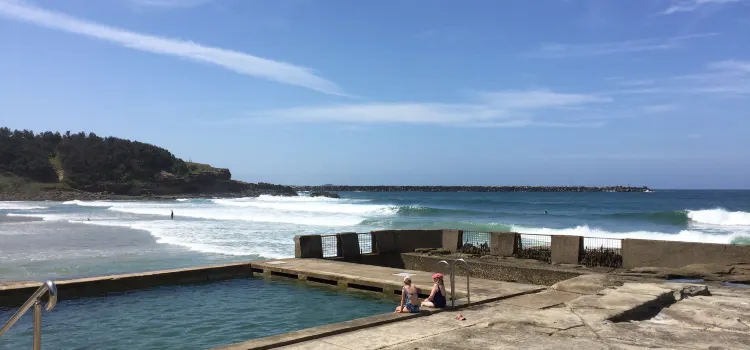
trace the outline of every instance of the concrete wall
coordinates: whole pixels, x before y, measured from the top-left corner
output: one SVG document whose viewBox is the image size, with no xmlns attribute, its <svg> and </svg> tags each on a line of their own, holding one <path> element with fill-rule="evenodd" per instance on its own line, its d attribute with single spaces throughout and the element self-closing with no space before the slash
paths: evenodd
<svg viewBox="0 0 750 350">
<path fill-rule="evenodd" d="M 541 285 L 551 285 L 560 281 L 579 276 L 585 273 L 575 271 L 572 269 L 555 269 L 546 264 L 544 268 L 535 269 L 531 267 L 515 266 L 508 264 L 493 263 L 477 260 L 467 260 L 470 266 L 471 277 L 493 280 L 505 281 Z M 430 256 L 417 253 L 403 253 L 404 269 L 433 272 L 437 272 L 437 263 L 445 258 L 438 256 Z M 465 276 L 465 271 L 463 265 L 457 265 L 455 269 L 456 276 Z M 457 278 L 455 282 L 458 285 L 465 285 L 465 278 Z M 441 266 L 439 271 L 445 274 L 447 273 L 445 266 Z"/>
<path fill-rule="evenodd" d="M 659 267 L 678 268 L 692 264 L 713 264 L 726 265 L 740 263 L 750 263 L 750 246 L 741 245 L 714 244 L 633 239 L 632 239 L 623 239 L 622 244 L 623 268 L 646 267 Z"/>
<path fill-rule="evenodd" d="M 443 247 L 443 230 L 382 230 L 371 232 L 373 239 L 373 243 L 374 251 L 378 253 L 402 253 L 413 252 L 418 248 L 439 248 Z"/>
<path fill-rule="evenodd" d="M 557 235 L 553 235 L 551 238 L 551 263 L 575 264 L 579 263 L 584 246 L 583 245 L 583 237 L 579 236 Z"/>
<path fill-rule="evenodd" d="M 451 253 L 455 253 L 462 245 L 462 241 L 463 231 L 459 230 L 442 230 L 442 248 L 449 250 Z"/>
<path fill-rule="evenodd" d="M 520 237 L 518 233 L 510 232 L 492 232 L 490 235 L 490 253 L 491 255 L 508 257 L 516 255 L 516 250 Z"/>
<path fill-rule="evenodd" d="M 322 240 L 320 235 L 298 235 L 294 237 L 295 247 L 295 258 L 323 258 Z"/>
<path fill-rule="evenodd" d="M 750 263 L 750 246 L 744 246 L 648 240 L 624 239 L 621 246 L 623 268 L 648 267 L 668 267 L 677 268 L 692 264 L 717 264 Z M 353 233 L 337 234 L 340 260 L 390 267 L 403 267 L 405 263 L 400 258 L 402 253 L 412 253 L 418 248 L 444 248 L 455 253 L 460 246 L 463 232 L 459 230 L 382 230 L 371 232 L 372 238 L 373 254 L 359 254 L 359 245 L 358 236 Z M 581 263 L 584 237 L 578 236 L 571 236 L 553 235 L 551 243 L 551 263 L 576 264 Z M 520 233 L 494 232 L 490 234 L 490 254 L 498 256 L 514 256 L 520 239 Z M 299 258 L 322 258 L 321 240 L 319 235 L 295 236 L 295 256 Z"/>
</svg>

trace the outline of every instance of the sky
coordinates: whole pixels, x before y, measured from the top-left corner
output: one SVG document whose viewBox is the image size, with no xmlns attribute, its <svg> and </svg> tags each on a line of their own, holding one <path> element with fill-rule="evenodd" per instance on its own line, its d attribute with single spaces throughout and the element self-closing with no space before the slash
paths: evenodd
<svg viewBox="0 0 750 350">
<path fill-rule="evenodd" d="M 0 124 L 15 129 L 87 132 L 142 141 L 167 148 L 180 158 L 230 168 L 235 179 L 310 186 L 327 183 L 363 185 L 630 185 L 657 188 L 750 189 L 750 0 L 464 0 L 359 1 L 341 0 L 0 0 Z"/>
</svg>

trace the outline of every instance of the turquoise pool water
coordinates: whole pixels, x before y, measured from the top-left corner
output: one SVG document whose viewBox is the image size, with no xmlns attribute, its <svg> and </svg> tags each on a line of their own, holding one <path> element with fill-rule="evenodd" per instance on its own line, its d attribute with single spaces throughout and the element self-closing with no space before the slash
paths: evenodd
<svg viewBox="0 0 750 350">
<path fill-rule="evenodd" d="M 85 298 L 60 301 L 54 311 L 43 313 L 43 349 L 204 349 L 316 326 L 344 321 L 392 311 L 395 306 L 394 300 L 363 293 L 341 291 L 331 287 L 309 285 L 303 282 L 250 278 L 195 285 L 162 287 L 107 297 Z M 32 333 L 32 313 L 28 312 L 10 331 L 0 338 L 0 349 L 31 349 Z M 4 322 L 11 316 L 15 309 L 0 308 L 0 322 Z"/>
</svg>

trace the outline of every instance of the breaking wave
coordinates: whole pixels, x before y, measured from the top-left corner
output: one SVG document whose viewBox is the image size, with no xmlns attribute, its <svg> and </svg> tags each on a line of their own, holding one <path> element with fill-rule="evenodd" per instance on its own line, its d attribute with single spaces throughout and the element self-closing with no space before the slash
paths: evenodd
<svg viewBox="0 0 750 350">
<path fill-rule="evenodd" d="M 643 220 L 656 223 L 678 225 L 687 225 L 691 223 L 703 224 L 721 226 L 750 226 L 750 213 L 739 211 L 733 212 L 718 208 L 716 209 L 686 210 L 644 213 L 623 213 L 609 214 L 608 216 L 616 219 L 635 220 Z"/>
<path fill-rule="evenodd" d="M 45 206 L 40 206 L 36 204 L 27 203 L 23 202 L 0 202 L 0 210 L 36 210 L 49 209 Z"/>
</svg>

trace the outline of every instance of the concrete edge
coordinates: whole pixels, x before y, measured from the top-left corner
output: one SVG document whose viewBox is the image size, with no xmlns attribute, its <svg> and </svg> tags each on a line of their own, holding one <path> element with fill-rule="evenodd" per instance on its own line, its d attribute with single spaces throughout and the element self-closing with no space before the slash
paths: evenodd
<svg viewBox="0 0 750 350">
<path fill-rule="evenodd" d="M 299 343 L 345 333 L 392 323 L 424 316 L 426 316 L 428 312 L 421 312 L 418 314 L 381 314 L 338 323 L 319 326 L 286 333 L 250 340 L 245 342 L 232 344 L 215 348 L 212 350 L 251 350 L 270 349 Z"/>
<path fill-rule="evenodd" d="M 253 269 L 250 262 L 216 265 L 144 272 L 102 276 L 55 281 L 58 291 L 58 301 L 83 297 L 104 296 L 125 292 L 146 289 L 159 286 L 181 285 L 211 282 L 253 276 Z M 20 282 L 0 286 L 0 306 L 7 307 L 19 307 L 43 282 Z"/>
<path fill-rule="evenodd" d="M 90 282 L 95 282 L 105 280 L 116 280 L 139 277 L 150 276 L 157 276 L 161 275 L 185 272 L 194 272 L 218 269 L 238 267 L 251 267 L 253 262 L 247 262 L 227 264 L 208 265 L 196 267 L 181 268 L 130 273 L 98 276 L 63 280 L 54 280 L 55 284 L 62 285 Z M 0 286 L 0 291 L 42 286 L 42 282 L 21 281 L 17 283 L 7 282 L 5 286 Z"/>
<path fill-rule="evenodd" d="M 483 299 L 470 304 L 458 305 L 441 309 L 423 310 L 416 314 L 410 314 L 406 313 L 400 314 L 386 313 L 337 323 L 314 327 L 266 337 L 251 340 L 239 343 L 231 344 L 211 349 L 212 350 L 256 350 L 271 349 L 300 343 L 365 329 L 440 313 L 459 310 L 496 301 L 507 299 L 522 295 L 538 293 L 548 288 L 540 288 L 494 297 Z"/>
</svg>

